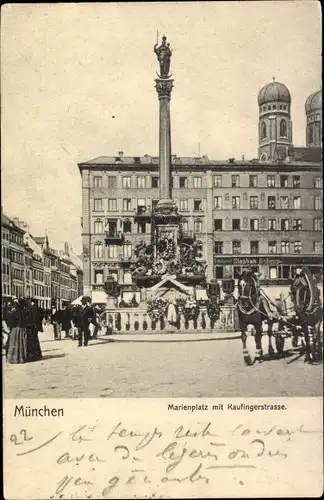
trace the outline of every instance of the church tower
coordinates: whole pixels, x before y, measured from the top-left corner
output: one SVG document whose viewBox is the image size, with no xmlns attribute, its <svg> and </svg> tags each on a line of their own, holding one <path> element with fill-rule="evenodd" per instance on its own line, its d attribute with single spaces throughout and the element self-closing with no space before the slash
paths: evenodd
<svg viewBox="0 0 324 500">
<path fill-rule="evenodd" d="M 307 121 L 306 130 L 306 147 L 322 147 L 322 92 L 323 91 L 319 90 L 308 97 L 305 104 L 306 117 Z"/>
<path fill-rule="evenodd" d="M 287 87 L 273 78 L 273 81 L 262 88 L 258 94 L 259 116 L 259 137 L 258 142 L 259 146 L 258 151 L 259 159 L 262 161 L 281 159 L 285 159 L 289 154 L 292 147 L 292 133 L 291 110 L 291 98 L 290 93 Z"/>
</svg>

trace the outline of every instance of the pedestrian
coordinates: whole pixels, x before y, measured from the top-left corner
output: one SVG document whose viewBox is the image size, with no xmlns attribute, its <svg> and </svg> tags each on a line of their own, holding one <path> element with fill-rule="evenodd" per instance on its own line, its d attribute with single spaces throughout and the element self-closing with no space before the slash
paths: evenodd
<svg viewBox="0 0 324 500">
<path fill-rule="evenodd" d="M 28 333 L 27 344 L 27 355 L 28 361 L 36 361 L 42 359 L 42 354 L 39 340 L 38 336 L 38 332 L 43 332 L 42 319 L 43 321 L 42 312 L 38 306 L 36 299 L 31 299 L 29 305 L 30 310 L 31 314 L 31 328 Z"/>
<path fill-rule="evenodd" d="M 89 327 L 90 323 L 94 320 L 94 316 L 93 309 L 91 306 L 91 301 L 90 297 L 82 297 L 81 302 L 82 304 L 79 310 L 78 321 L 79 332 L 78 333 L 78 346 L 81 347 L 83 342 L 83 346 L 88 346 L 88 343 L 90 335 Z"/>
<path fill-rule="evenodd" d="M 70 318 L 70 314 L 69 309 L 65 306 L 67 305 L 63 305 L 62 308 L 61 314 L 62 316 L 62 334 L 64 331 L 64 338 L 68 338 L 69 336 L 69 332 L 71 327 Z"/>
<path fill-rule="evenodd" d="M 54 306 L 52 309 L 51 316 L 51 322 L 53 326 L 54 334 L 54 340 L 61 340 L 62 319 L 61 311 Z"/>
<path fill-rule="evenodd" d="M 7 325 L 10 331 L 8 339 L 8 343 L 6 351 L 6 358 L 8 363 L 13 364 L 22 364 L 28 362 L 28 334 L 30 333 L 31 317 L 28 313 L 28 310 L 26 306 L 26 301 L 23 299 L 14 299 L 12 303 L 9 307 L 7 318 Z"/>
</svg>

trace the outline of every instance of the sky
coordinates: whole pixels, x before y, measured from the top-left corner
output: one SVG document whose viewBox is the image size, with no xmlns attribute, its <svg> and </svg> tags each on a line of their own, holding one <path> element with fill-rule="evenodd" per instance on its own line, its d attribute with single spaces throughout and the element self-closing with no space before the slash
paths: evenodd
<svg viewBox="0 0 324 500">
<path fill-rule="evenodd" d="M 7 4 L 2 7 L 1 53 L 2 121 L 2 204 L 5 214 L 28 222 L 32 236 L 41 236 L 47 230 L 51 246 L 62 249 L 64 241 L 68 241 L 77 253 L 81 248 L 81 181 L 77 163 L 108 154 L 114 157 L 121 149 L 125 156 L 158 155 L 158 99 L 154 87 L 158 62 L 152 49 L 158 37 L 166 34 L 173 50 L 171 65 L 174 81 L 171 105 L 172 153 L 181 156 L 207 155 L 210 159 L 225 160 L 231 157 L 250 159 L 257 157 L 258 106 L 257 93 L 274 77 L 289 88 L 292 98 L 293 141 L 295 146 L 303 146 L 305 142 L 305 101 L 308 96 L 321 88 L 321 14 L 319 2 L 308 1 L 293 1 L 154 3 Z"/>
</svg>

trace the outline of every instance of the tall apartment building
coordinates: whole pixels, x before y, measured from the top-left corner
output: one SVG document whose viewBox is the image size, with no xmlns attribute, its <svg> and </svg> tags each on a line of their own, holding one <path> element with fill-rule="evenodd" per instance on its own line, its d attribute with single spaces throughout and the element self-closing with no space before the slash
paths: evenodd
<svg viewBox="0 0 324 500">
<path fill-rule="evenodd" d="M 250 161 L 237 161 L 233 158 L 226 161 L 213 161 L 206 157 L 198 158 L 172 156 L 173 197 L 183 218 L 182 230 L 189 243 L 194 237 L 200 244 L 207 267 L 207 279 L 215 278 L 221 281 L 230 278 L 237 278 L 244 267 L 249 266 L 261 273 L 262 280 L 268 284 L 287 284 L 294 276 L 297 268 L 304 264 L 311 266 L 314 273 L 322 275 L 322 152 L 318 137 L 305 148 L 294 148 L 292 143 L 291 98 L 288 89 L 281 83 L 274 82 L 261 89 L 258 97 L 259 113 L 259 159 Z M 120 152 L 115 156 L 101 157 L 78 164 L 82 180 L 82 221 L 84 288 L 86 294 L 104 283 L 108 275 L 112 275 L 125 289 L 132 283 L 129 267 L 135 246 L 140 240 L 151 241 L 151 212 L 158 201 L 159 173 L 159 158 L 146 155 L 139 157 L 127 157 Z M 307 127 L 312 112 L 316 121 L 318 112 L 313 108 L 321 108 L 321 93 L 317 93 L 312 109 L 308 99 L 306 103 Z"/>
</svg>

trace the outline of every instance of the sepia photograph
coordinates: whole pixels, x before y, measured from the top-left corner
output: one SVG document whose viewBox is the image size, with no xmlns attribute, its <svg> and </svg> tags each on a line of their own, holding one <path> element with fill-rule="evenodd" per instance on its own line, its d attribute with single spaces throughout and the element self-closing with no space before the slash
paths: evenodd
<svg viewBox="0 0 324 500">
<path fill-rule="evenodd" d="M 258 2 L 213 2 L 6 4 L 2 9 L 1 45 L 2 147 L 1 255 L 2 271 L 2 363 L 5 398 L 144 398 L 321 397 L 323 392 L 323 254 L 321 9 L 318 2 Z M 31 407 L 21 406 L 20 415 L 30 416 Z"/>
</svg>

